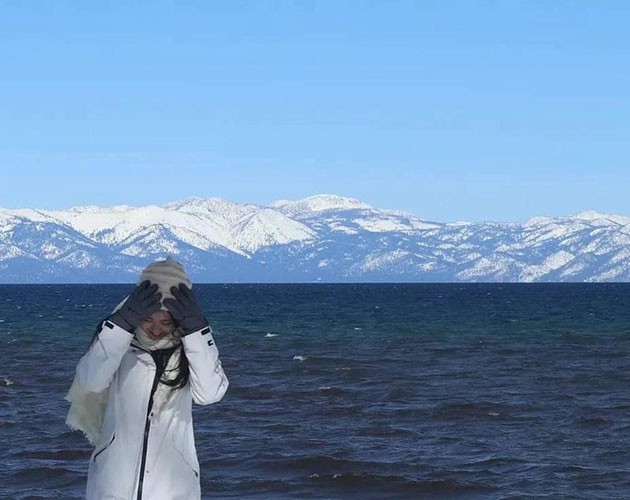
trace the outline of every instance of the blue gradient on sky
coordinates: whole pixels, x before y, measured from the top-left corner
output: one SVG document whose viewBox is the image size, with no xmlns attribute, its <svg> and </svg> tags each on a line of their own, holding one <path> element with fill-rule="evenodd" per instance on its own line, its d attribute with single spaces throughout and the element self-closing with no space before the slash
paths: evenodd
<svg viewBox="0 0 630 500">
<path fill-rule="evenodd" d="M 531 1 L 335 1 L 253 2 L 3 2 L 0 8 L 0 56 L 3 68 L 0 80 L 0 207 L 66 208 L 74 205 L 159 204 L 194 195 L 265 204 L 280 198 L 295 199 L 318 193 L 334 193 L 358 198 L 377 207 L 403 209 L 430 220 L 522 220 L 535 215 L 566 215 L 588 209 L 630 215 L 630 69 L 629 2 Z"/>
</svg>

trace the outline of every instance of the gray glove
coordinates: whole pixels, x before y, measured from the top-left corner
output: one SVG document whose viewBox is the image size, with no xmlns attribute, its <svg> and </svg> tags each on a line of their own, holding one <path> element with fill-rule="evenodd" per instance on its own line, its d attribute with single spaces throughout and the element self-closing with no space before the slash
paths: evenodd
<svg viewBox="0 0 630 500">
<path fill-rule="evenodd" d="M 182 283 L 177 287 L 173 286 L 171 289 L 174 299 L 168 298 L 163 301 L 164 305 L 169 311 L 173 317 L 175 324 L 181 331 L 181 337 L 202 329 L 209 325 L 196 299 L 191 290 Z"/>
<path fill-rule="evenodd" d="M 143 320 L 147 318 L 160 309 L 161 305 L 161 294 L 157 292 L 158 285 L 151 284 L 149 280 L 146 280 L 135 287 L 135 288 L 121 307 L 121 308 L 110 316 L 109 320 L 127 331 L 131 333 L 138 327 Z"/>
</svg>

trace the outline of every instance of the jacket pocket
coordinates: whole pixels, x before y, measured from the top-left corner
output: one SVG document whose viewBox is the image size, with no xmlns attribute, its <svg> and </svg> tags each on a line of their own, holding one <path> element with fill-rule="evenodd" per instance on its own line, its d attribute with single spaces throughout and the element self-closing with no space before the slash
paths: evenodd
<svg viewBox="0 0 630 500">
<path fill-rule="evenodd" d="M 95 450 L 94 455 L 93 453 L 92 461 L 95 462 L 100 455 L 104 452 L 111 446 L 114 441 L 116 436 L 115 433 L 114 433 L 109 441 L 97 451 Z"/>
<path fill-rule="evenodd" d="M 196 454 L 177 439 L 174 436 L 173 440 L 173 444 L 175 449 L 180 456 L 183 461 L 189 469 L 193 472 L 195 477 L 199 478 L 199 470 L 198 462 L 196 458 Z"/>
</svg>

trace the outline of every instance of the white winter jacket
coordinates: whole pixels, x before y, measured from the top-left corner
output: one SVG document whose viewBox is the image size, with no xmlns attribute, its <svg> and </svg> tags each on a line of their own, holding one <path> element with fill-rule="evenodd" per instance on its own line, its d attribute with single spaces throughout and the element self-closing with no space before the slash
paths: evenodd
<svg viewBox="0 0 630 500">
<path fill-rule="evenodd" d="M 90 500 L 200 500 L 199 466 L 194 441 L 192 415 L 192 402 L 203 405 L 219 401 L 227 390 L 228 384 L 209 327 L 182 338 L 183 348 L 190 365 L 190 379 L 185 386 L 174 391 L 158 414 L 151 412 L 151 406 L 156 368 L 151 354 L 132 342 L 134 335 L 106 320 L 99 334 L 99 341 L 94 342 L 77 366 L 76 377 L 88 391 L 99 392 L 110 386 L 109 397 L 104 417 L 100 441 L 96 446 L 90 460 L 86 498 Z"/>
</svg>

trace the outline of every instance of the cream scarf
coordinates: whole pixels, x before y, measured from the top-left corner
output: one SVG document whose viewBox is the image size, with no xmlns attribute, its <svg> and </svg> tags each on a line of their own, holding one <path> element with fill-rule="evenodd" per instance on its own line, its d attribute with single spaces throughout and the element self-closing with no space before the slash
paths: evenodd
<svg viewBox="0 0 630 500">
<path fill-rule="evenodd" d="M 66 423 L 72 430 L 81 430 L 92 445 L 96 445 L 99 440 L 105 411 L 109 397 L 109 387 L 102 391 L 97 393 L 87 391 L 75 377 L 72 385 L 65 399 L 71 403 L 66 419 Z M 172 335 L 156 340 L 151 339 L 142 329 L 136 328 L 135 337 L 131 344 L 150 351 L 178 346 L 169 359 L 161 380 L 173 380 L 177 377 L 181 353 L 183 347 L 180 339 Z M 158 418 L 172 391 L 172 387 L 163 383 L 158 383 L 153 400 L 154 415 Z M 96 342 L 100 341 L 97 336 Z"/>
</svg>

